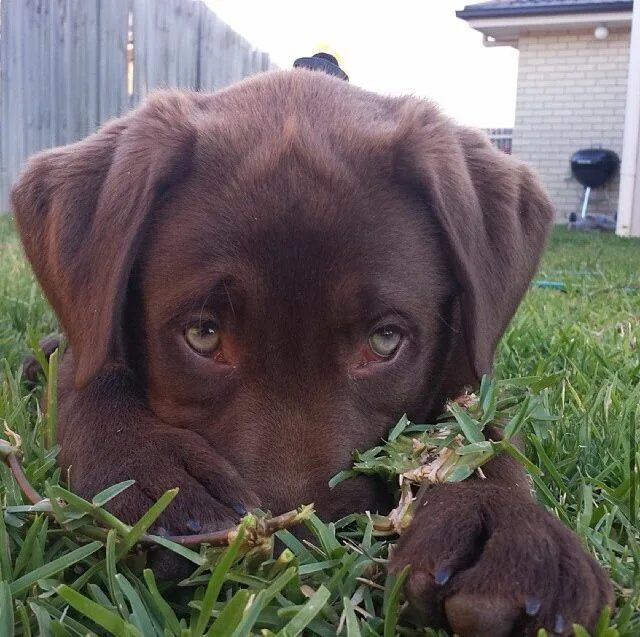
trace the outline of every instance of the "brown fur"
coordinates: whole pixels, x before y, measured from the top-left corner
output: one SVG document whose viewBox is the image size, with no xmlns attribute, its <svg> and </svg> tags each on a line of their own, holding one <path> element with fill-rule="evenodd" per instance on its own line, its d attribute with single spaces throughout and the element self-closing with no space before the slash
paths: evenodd
<svg viewBox="0 0 640 637">
<path fill-rule="evenodd" d="M 169 91 L 152 94 L 141 107 L 81 142 L 34 156 L 13 191 L 13 207 L 27 254 L 71 344 L 62 364 L 59 394 L 60 461 L 77 493 L 88 496 L 116 481 L 134 478 L 137 484 L 111 503 L 114 512 L 131 522 L 165 490 L 179 485 L 181 493 L 160 521 L 167 530 L 179 532 L 230 524 L 243 508 L 258 504 L 277 513 L 313 500 L 323 518 L 390 507 L 387 494 L 372 480 L 349 480 L 330 492 L 327 479 L 350 463 L 352 450 L 372 447 L 404 411 L 418 421 L 438 413 L 444 402 L 490 370 L 495 347 L 526 289 L 537 265 L 553 210 L 528 167 L 496 151 L 480 133 L 455 125 L 427 101 L 378 97 L 318 72 L 300 70 L 260 75 L 212 95 Z M 464 635 L 532 634 L 538 624 L 550 628 L 560 612 L 568 628 L 573 620 L 592 625 L 600 606 L 611 599 L 610 583 L 572 534 L 530 499 L 522 471 L 506 457 L 487 466 L 488 482 L 470 481 L 433 490 L 395 552 L 393 568 L 411 563 L 410 595 L 434 619 Z M 224 360 L 193 353 L 182 338 L 186 324 L 211 316 L 219 322 Z M 366 339 L 379 322 L 400 325 L 406 338 L 392 360 L 370 361 Z M 435 586 L 433 574 L 447 565 L 454 569 L 447 585 Z M 540 614 L 525 622 L 526 599 L 540 599 Z"/>
</svg>

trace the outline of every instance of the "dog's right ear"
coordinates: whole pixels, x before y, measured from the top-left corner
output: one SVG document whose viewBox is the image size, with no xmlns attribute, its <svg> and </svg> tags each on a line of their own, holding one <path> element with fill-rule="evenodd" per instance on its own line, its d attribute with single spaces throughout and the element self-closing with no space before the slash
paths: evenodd
<svg viewBox="0 0 640 637">
<path fill-rule="evenodd" d="M 465 385 L 476 385 L 484 374 L 491 373 L 496 347 L 526 291 L 537 268 L 554 215 L 554 209 L 539 180 L 528 166 L 494 147 L 486 136 L 478 131 L 460 126 L 445 117 L 429 102 L 406 101 L 401 112 L 396 144 L 396 174 L 422 197 L 425 215 L 434 223 L 442 250 L 456 284 L 457 307 L 455 307 L 452 333 L 457 333 L 446 369 L 442 371 L 446 386 L 461 392 Z"/>
<path fill-rule="evenodd" d="M 121 321 L 129 278 L 154 201 L 188 171 L 195 134 L 190 118 L 193 102 L 188 95 L 176 92 L 161 92 L 154 95 L 132 114 L 107 124 L 101 130 L 80 142 L 40 153 L 31 159 L 12 191 L 11 204 L 27 256 L 44 291 L 59 319 L 73 352 L 76 365 L 76 386 L 87 384 L 103 366 L 121 352 Z"/>
</svg>

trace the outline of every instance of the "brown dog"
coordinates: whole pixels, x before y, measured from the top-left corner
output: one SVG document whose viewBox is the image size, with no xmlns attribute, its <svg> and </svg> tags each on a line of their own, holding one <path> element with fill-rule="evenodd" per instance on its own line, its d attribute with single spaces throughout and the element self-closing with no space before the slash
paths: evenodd
<svg viewBox="0 0 640 637">
<path fill-rule="evenodd" d="M 379 97 L 318 72 L 299 70 L 260 75 L 212 95 L 163 91 L 82 142 L 40 154 L 31 161 L 13 192 L 13 207 L 27 255 L 67 335 L 71 350 L 61 368 L 59 404 L 60 463 L 70 471 L 73 488 L 86 497 L 117 481 L 133 478 L 137 484 L 111 503 L 113 512 L 132 522 L 167 489 L 178 486 L 180 493 L 160 523 L 179 534 L 232 523 L 245 508 L 259 504 L 275 513 L 312 501 L 323 518 L 390 506 L 384 492 L 367 479 L 345 481 L 331 493 L 327 479 L 350 464 L 352 450 L 373 447 L 405 410 L 417 422 L 440 412 L 444 402 L 490 370 L 495 347 L 525 291 L 538 262 L 553 210 L 530 169 L 494 149 L 480 133 L 455 125 L 427 101 Z M 487 479 L 433 488 L 395 552 L 393 567 L 413 566 L 407 592 L 431 619 L 462 635 L 533 635 L 539 625 L 566 636 L 573 621 L 592 626 L 602 605 L 612 602 L 611 583 L 573 535 L 531 499 L 524 474 L 509 458 L 499 458 L 486 466 Z"/>
</svg>

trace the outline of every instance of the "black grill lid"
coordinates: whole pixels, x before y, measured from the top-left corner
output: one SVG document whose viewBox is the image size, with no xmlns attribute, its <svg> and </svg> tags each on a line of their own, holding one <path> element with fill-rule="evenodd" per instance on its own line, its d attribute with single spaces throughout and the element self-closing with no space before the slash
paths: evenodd
<svg viewBox="0 0 640 637">
<path fill-rule="evenodd" d="M 617 154 L 613 151 L 605 149 L 592 148 L 578 150 L 571 158 L 570 163 L 572 172 L 574 176 L 582 185 L 592 187 L 592 188 L 602 186 L 616 174 L 620 164 L 620 160 Z"/>
</svg>

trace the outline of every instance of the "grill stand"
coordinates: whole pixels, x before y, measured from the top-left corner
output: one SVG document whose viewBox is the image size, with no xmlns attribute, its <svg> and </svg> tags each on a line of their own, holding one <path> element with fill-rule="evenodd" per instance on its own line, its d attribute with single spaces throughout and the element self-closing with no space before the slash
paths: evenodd
<svg viewBox="0 0 640 637">
<path fill-rule="evenodd" d="M 584 219 L 586 218 L 588 204 L 591 192 L 591 187 L 586 185 L 584 195 L 581 212 L 581 218 Z"/>
</svg>

